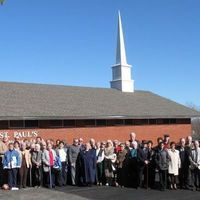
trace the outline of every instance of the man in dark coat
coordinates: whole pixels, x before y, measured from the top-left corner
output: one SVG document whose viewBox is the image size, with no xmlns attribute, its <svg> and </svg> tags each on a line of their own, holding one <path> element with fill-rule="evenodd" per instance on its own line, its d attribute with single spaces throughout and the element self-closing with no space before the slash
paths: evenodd
<svg viewBox="0 0 200 200">
<path fill-rule="evenodd" d="M 91 147 L 90 143 L 86 143 L 85 148 L 85 150 L 80 152 L 80 161 L 81 175 L 83 181 L 83 185 L 88 186 L 92 186 L 92 184 L 94 184 L 96 180 L 96 154 L 94 154 L 94 151 Z"/>
<path fill-rule="evenodd" d="M 129 153 L 130 163 L 130 170 L 131 178 L 133 182 L 132 186 L 135 188 L 141 187 L 142 185 L 142 179 L 144 168 L 146 161 L 144 152 L 139 146 L 138 148 L 138 144 L 135 140 L 132 144 L 132 148 Z"/>
<path fill-rule="evenodd" d="M 145 166 L 144 173 L 144 185 L 147 187 L 145 188 L 151 187 L 149 188 L 154 188 L 155 184 L 155 158 L 154 160 L 155 156 L 155 151 L 152 146 L 153 146 L 153 142 L 152 141 L 148 141 L 147 144 L 146 157 L 148 162 Z"/>
<path fill-rule="evenodd" d="M 186 143 L 185 138 L 181 138 L 180 140 L 180 144 L 177 148 L 178 151 L 179 149 L 179 153 L 181 162 L 181 166 L 179 170 L 179 180 L 180 188 L 183 189 L 189 189 L 189 184 L 188 180 L 189 174 L 189 167 L 190 163 L 189 158 L 190 152 L 190 148 L 186 146 Z"/>
<path fill-rule="evenodd" d="M 156 166 L 159 172 L 160 186 L 161 191 L 164 191 L 166 189 L 167 185 L 167 175 L 169 164 L 169 156 L 167 150 L 165 150 L 164 145 L 164 143 L 162 142 L 160 142 L 159 147 L 156 152 L 155 157 Z"/>
<path fill-rule="evenodd" d="M 145 167 L 148 163 L 146 151 L 146 147 L 142 149 L 143 148 L 138 147 L 137 150 L 137 164 L 138 176 L 137 174 L 138 178 L 138 187 L 142 188 L 141 187 L 143 186 L 142 182 L 142 178 L 144 173 L 144 169 Z"/>
</svg>

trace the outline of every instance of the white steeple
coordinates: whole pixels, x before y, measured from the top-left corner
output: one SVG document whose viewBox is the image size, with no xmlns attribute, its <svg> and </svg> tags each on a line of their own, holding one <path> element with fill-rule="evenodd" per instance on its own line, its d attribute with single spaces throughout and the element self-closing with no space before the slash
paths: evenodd
<svg viewBox="0 0 200 200">
<path fill-rule="evenodd" d="M 112 66 L 112 75 L 111 88 L 117 89 L 122 91 L 123 92 L 134 92 L 134 82 L 131 78 L 131 65 L 128 65 L 127 63 L 125 47 L 123 32 L 121 18 L 120 11 L 118 14 L 118 32 L 117 45 L 116 60 L 116 64 Z"/>
</svg>

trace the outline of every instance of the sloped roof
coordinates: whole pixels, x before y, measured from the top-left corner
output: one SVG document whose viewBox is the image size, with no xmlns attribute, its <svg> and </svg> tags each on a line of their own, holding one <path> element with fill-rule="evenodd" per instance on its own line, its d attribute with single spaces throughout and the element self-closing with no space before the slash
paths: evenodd
<svg viewBox="0 0 200 200">
<path fill-rule="evenodd" d="M 20 83 L 0 82 L 0 120 L 11 119 L 88 119 L 131 118 L 188 118 L 200 116 L 200 113 L 170 100 L 157 95 L 151 92 L 145 91 L 136 91 L 133 93 L 124 93 L 115 89 L 103 88 L 76 87 L 72 86 L 52 85 L 38 84 Z"/>
</svg>

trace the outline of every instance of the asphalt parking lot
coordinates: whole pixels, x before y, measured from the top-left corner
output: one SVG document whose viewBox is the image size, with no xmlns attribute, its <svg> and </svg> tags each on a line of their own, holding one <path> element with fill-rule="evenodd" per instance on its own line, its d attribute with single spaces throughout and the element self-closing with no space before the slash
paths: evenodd
<svg viewBox="0 0 200 200">
<path fill-rule="evenodd" d="M 60 200 L 64 200 L 68 199 L 73 200 L 90 200 L 94 199 L 123 200 L 127 199 L 142 200 L 200 200 L 200 192 L 195 191 L 181 190 L 167 190 L 163 192 L 156 190 L 137 189 L 127 188 L 105 187 L 107 186 L 99 187 L 78 187 L 68 186 L 60 188 L 53 189 L 39 188 L 40 189 L 30 188 L 22 189 L 18 191 L 6 191 L 0 190 L 0 199 L 3 200 Z"/>
</svg>

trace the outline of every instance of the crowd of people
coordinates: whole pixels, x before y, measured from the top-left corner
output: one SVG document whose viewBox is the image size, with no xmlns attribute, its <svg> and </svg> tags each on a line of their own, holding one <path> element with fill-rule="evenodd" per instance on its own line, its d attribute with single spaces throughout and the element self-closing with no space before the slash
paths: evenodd
<svg viewBox="0 0 200 200">
<path fill-rule="evenodd" d="M 148 188 L 164 190 L 169 189 L 177 190 L 178 189 L 187 189 L 200 191 L 200 149 L 198 140 L 193 141 L 191 135 L 186 138 L 181 138 L 179 143 L 170 142 L 170 136 L 166 134 L 163 138 L 159 137 L 155 146 L 152 141 L 140 141 L 136 139 L 136 133 L 130 133 L 130 139 L 124 142 L 116 140 L 98 141 L 91 139 L 84 143 L 83 138 L 74 138 L 72 146 L 68 144 L 63 140 L 54 141 L 50 139 L 46 141 L 39 137 L 35 139 L 19 141 L 17 138 L 14 142 L 9 142 L 4 137 L 0 143 L 0 184 L 3 189 L 17 190 L 20 188 L 33 187 L 37 188 L 44 187 L 52 188 L 64 186 L 68 184 L 82 186 L 102 185 L 119 187 Z"/>
</svg>

